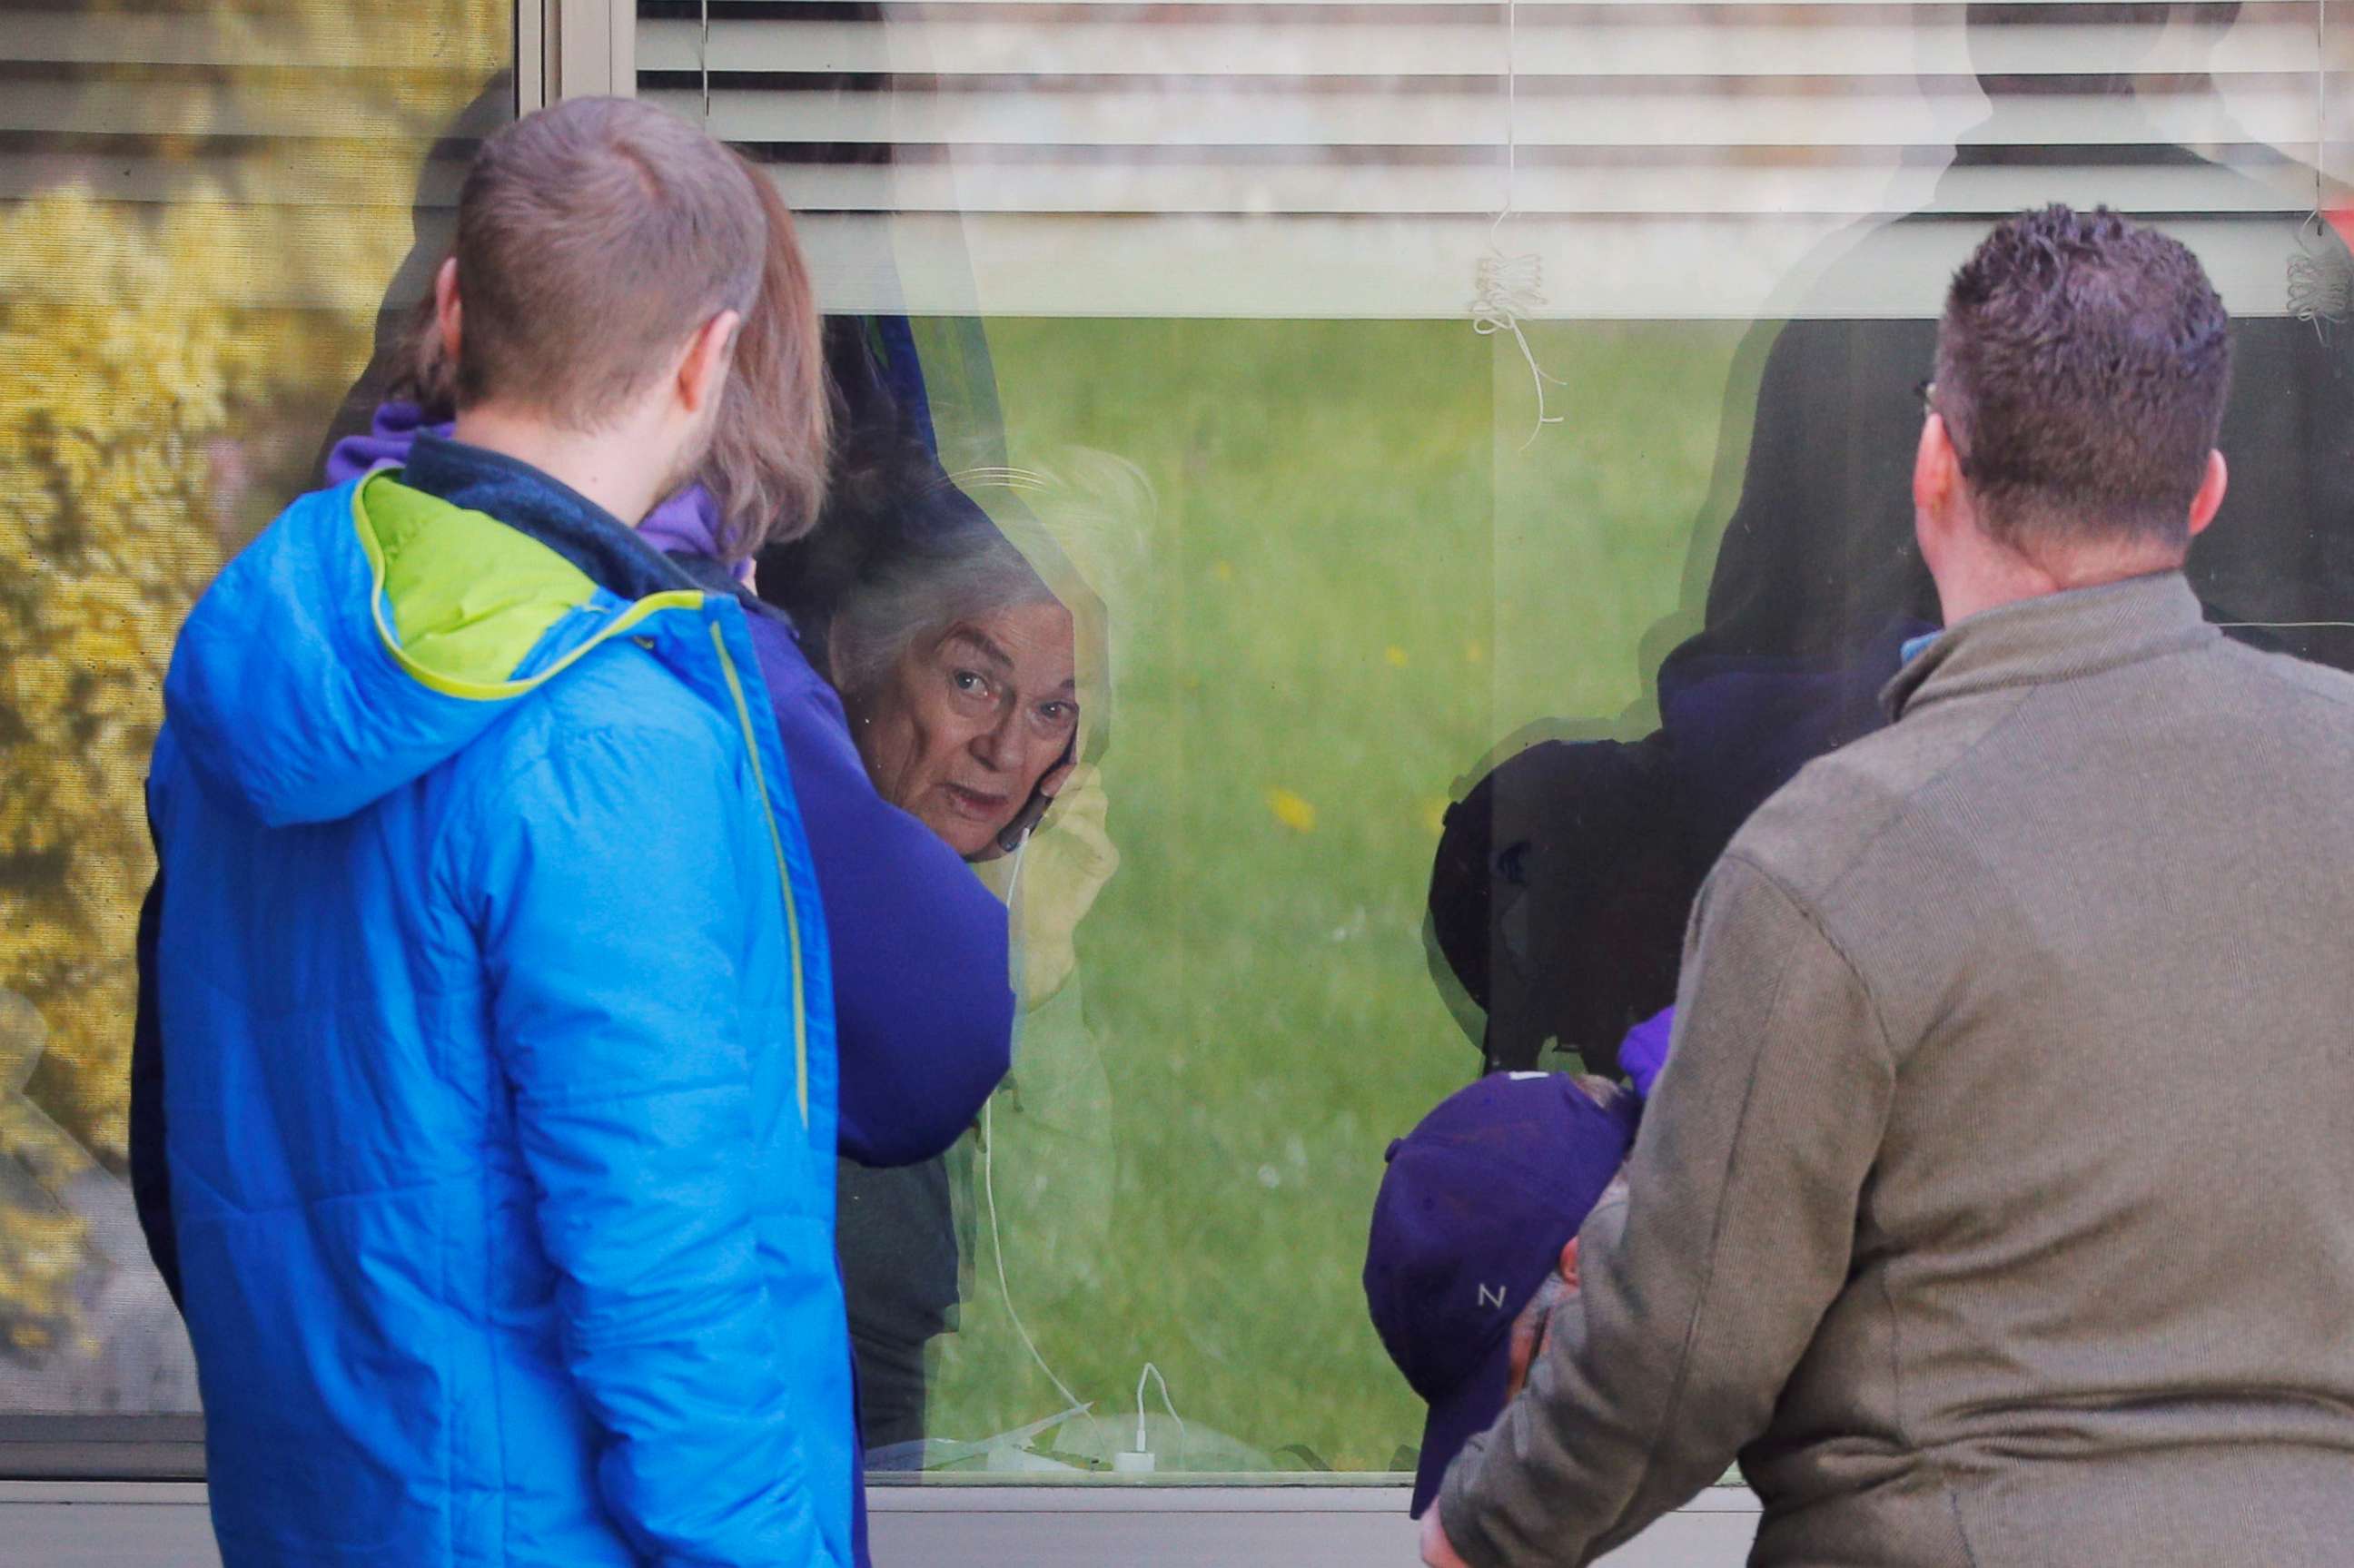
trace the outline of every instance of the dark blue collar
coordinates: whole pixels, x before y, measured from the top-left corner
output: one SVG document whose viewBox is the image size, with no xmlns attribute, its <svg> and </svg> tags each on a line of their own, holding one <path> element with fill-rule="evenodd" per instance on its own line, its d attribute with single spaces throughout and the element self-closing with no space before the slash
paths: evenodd
<svg viewBox="0 0 2354 1568">
<path fill-rule="evenodd" d="M 461 508 L 485 514 L 548 546 L 616 596 L 633 600 L 655 593 L 701 586 L 620 519 L 546 472 L 510 455 L 419 431 L 399 476 L 401 482 Z"/>
</svg>

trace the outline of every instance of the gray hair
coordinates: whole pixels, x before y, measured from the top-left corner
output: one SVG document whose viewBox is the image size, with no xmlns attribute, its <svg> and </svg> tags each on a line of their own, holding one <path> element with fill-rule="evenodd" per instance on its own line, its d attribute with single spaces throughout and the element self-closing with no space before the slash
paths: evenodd
<svg viewBox="0 0 2354 1568">
<path fill-rule="evenodd" d="M 1621 1097 L 1630 1093 L 1623 1085 L 1592 1073 L 1578 1072 L 1568 1075 L 1574 1085 L 1599 1107 L 1607 1110 L 1613 1108 Z"/>
<path fill-rule="evenodd" d="M 828 633 L 831 678 L 846 700 L 855 704 L 877 691 L 909 649 L 942 635 L 959 624 L 1032 604 L 1060 600 L 1021 552 L 994 527 L 984 524 L 953 528 L 912 544 L 856 586 L 834 615 Z"/>
</svg>

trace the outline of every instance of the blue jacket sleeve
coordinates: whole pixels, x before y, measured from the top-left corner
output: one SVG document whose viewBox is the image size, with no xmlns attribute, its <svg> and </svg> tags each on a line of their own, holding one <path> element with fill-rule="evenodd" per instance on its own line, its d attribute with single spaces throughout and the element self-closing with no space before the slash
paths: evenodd
<svg viewBox="0 0 2354 1568">
<path fill-rule="evenodd" d="M 854 746 L 839 700 L 793 651 L 790 661 L 764 655 L 763 663 L 824 905 L 832 958 L 840 1079 L 840 1149 L 844 1156 L 869 1166 L 909 1165 L 940 1155 L 969 1127 L 1009 1067 L 1014 1001 L 1009 977 L 1007 910 L 951 849 L 919 821 L 879 798 Z"/>
<path fill-rule="evenodd" d="M 705 737 L 652 725 L 567 734 L 549 755 L 514 768 L 467 849 L 454 853 L 486 959 L 496 1054 L 512 1093 L 519 1150 L 538 1190 L 538 1232 L 557 1273 L 567 1366 L 588 1410 L 606 1435 L 598 1477 L 606 1505 L 649 1560 L 663 1568 L 832 1568 L 798 1441 L 794 1347 L 779 1341 L 790 1321 L 809 1311 L 793 1295 L 827 1291 L 834 1265 L 822 1225 L 808 1256 L 764 1255 L 757 1215 L 775 1204 L 773 1182 L 796 1177 L 774 1149 L 776 1107 L 760 1103 L 763 1067 L 744 1013 L 750 912 L 772 872 L 731 835 L 743 822 L 728 760 Z"/>
</svg>

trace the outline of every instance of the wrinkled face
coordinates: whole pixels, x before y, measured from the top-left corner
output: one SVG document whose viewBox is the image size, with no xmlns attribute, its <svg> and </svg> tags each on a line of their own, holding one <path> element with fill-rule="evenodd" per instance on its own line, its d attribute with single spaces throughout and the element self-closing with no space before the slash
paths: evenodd
<svg viewBox="0 0 2354 1568">
<path fill-rule="evenodd" d="M 909 647 L 879 688 L 852 715 L 857 744 L 880 795 L 915 815 L 969 860 L 989 853 L 1070 746 L 1077 722 L 1073 620 L 1062 605 L 1046 600 L 953 625 L 941 637 Z"/>
</svg>

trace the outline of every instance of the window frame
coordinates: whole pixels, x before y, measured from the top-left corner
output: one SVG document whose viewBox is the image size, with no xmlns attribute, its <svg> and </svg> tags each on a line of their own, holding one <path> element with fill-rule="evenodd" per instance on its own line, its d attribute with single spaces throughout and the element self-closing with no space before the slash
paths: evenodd
<svg viewBox="0 0 2354 1568">
<path fill-rule="evenodd" d="M 204 1422 L 201 1414 L 153 1414 L 0 1412 L 0 1481 L 113 1482 L 118 1481 L 201 1481 L 205 1475 Z"/>
<path fill-rule="evenodd" d="M 1009 1478 L 876 1480 L 867 1487 L 879 1554 L 913 1558 L 928 1540 L 953 1541 L 974 1567 L 1052 1561 L 1119 1561 L 1146 1568 L 1216 1560 L 1357 1564 L 1373 1553 L 1404 1562 L 1414 1548 L 1407 1478 L 1374 1473 L 1358 1478 L 1286 1476 L 1044 1484 Z M 19 1539 L 18 1525 L 54 1529 L 58 1509 L 70 1506 L 74 1549 L 130 1568 L 184 1564 L 188 1531 L 203 1528 L 179 1512 L 206 1508 L 204 1425 L 202 1415 L 0 1412 L 0 1540 Z M 520 115 L 574 96 L 635 94 L 635 0 L 518 0 L 515 9 L 515 112 Z M 1717 1486 L 1676 1512 L 1668 1530 L 1613 1555 L 1622 1568 L 1726 1568 L 1744 1559 L 1759 1501 L 1740 1486 Z"/>
<path fill-rule="evenodd" d="M 884 1487 L 869 1491 L 874 1555 L 885 1563 L 953 1562 L 962 1568 L 1029 1568 L 1037 1563 L 1121 1563 L 1126 1568 L 1234 1568 L 1260 1563 L 1291 1568 L 1346 1568 L 1415 1561 L 1416 1528 L 1406 1516 L 1407 1490 L 1387 1486 L 1051 1486 L 1017 1484 Z M 190 1555 L 211 1542 L 205 1488 L 186 1481 L 21 1482 L 0 1479 L 0 1541 L 65 1548 L 61 1560 L 106 1563 L 115 1568 L 214 1568 L 217 1559 Z M 1744 1489 L 1720 1487 L 1705 1493 L 1606 1559 L 1608 1568 L 1738 1568 L 1746 1559 L 1761 1505 Z"/>
</svg>

